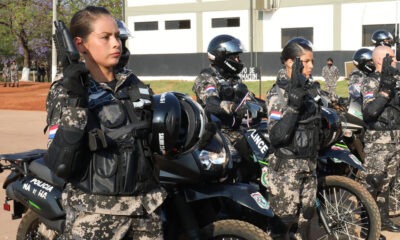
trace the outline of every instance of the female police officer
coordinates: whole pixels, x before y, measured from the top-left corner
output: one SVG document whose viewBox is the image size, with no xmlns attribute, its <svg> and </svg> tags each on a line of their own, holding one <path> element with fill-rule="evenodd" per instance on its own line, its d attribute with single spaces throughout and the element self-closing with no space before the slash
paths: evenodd
<svg viewBox="0 0 400 240">
<path fill-rule="evenodd" d="M 311 83 L 311 74 L 313 67 L 313 55 L 311 42 L 302 38 L 294 38 L 287 43 L 281 54 L 281 60 L 285 67 L 279 71 L 276 83 L 267 94 L 266 101 L 268 110 L 270 138 L 274 151 L 270 160 L 270 167 L 268 171 L 268 178 L 270 193 L 270 203 L 276 215 L 273 220 L 271 228 L 273 237 L 288 239 L 290 232 L 294 232 L 296 236 L 306 239 L 307 221 L 313 217 L 317 186 L 315 170 L 319 143 L 320 115 L 320 106 L 309 92 L 315 85 Z"/>
</svg>

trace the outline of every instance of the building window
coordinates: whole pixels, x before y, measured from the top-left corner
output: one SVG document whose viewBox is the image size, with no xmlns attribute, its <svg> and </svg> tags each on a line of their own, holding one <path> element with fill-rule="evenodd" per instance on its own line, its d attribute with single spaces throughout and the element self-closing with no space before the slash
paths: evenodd
<svg viewBox="0 0 400 240">
<path fill-rule="evenodd" d="M 284 47 L 289 40 L 295 37 L 302 37 L 312 42 L 313 42 L 313 28 L 311 27 L 307 28 L 289 28 L 281 29 L 281 45 L 283 49 Z"/>
<path fill-rule="evenodd" d="M 152 21 L 148 22 L 136 22 L 134 23 L 134 27 L 135 31 L 145 31 L 158 30 L 158 21 Z"/>
<path fill-rule="evenodd" d="M 231 27 L 240 27 L 240 17 L 236 17 L 232 18 L 213 18 L 212 21 L 212 28 L 216 28 Z"/>
<path fill-rule="evenodd" d="M 168 30 L 185 29 L 190 29 L 191 27 L 191 21 L 189 20 L 172 20 L 170 21 L 165 21 L 165 29 Z"/>
<path fill-rule="evenodd" d="M 362 28 L 362 46 L 372 46 L 374 45 L 371 40 L 371 37 L 373 33 L 377 30 L 382 29 L 384 29 L 390 32 L 393 36 L 393 37 L 399 35 L 395 33 L 396 27 L 396 25 L 394 24 L 379 24 L 375 25 L 363 25 Z"/>
</svg>

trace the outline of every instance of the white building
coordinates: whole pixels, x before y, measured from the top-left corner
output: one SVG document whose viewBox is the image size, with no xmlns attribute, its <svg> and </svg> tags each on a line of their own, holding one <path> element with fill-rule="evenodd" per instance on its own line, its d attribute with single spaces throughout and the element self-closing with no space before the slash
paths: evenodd
<svg viewBox="0 0 400 240">
<path fill-rule="evenodd" d="M 205 53 L 210 40 L 218 34 L 230 34 L 240 39 L 245 47 L 245 53 L 243 59 L 247 66 L 256 66 L 261 67 L 262 76 L 274 76 L 280 66 L 279 56 L 283 45 L 291 38 L 297 36 L 304 36 L 313 42 L 316 62 L 314 72 L 315 77 L 319 75 L 327 57 L 332 57 L 344 76 L 344 61 L 350 61 L 353 53 L 359 48 L 371 45 L 370 37 L 373 31 L 382 28 L 387 29 L 398 37 L 398 30 L 400 2 L 396 0 L 370 0 L 358 1 L 336 0 L 305 0 L 301 1 L 281 0 L 126 0 L 125 11 L 125 20 L 133 36 L 129 41 L 128 47 L 133 55 L 131 63 L 139 74 L 147 76 L 194 76 L 204 67 L 208 65 Z"/>
</svg>

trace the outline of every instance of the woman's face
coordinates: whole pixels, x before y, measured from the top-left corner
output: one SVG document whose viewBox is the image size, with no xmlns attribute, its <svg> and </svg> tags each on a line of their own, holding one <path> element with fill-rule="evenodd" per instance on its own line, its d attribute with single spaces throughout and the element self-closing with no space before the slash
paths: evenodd
<svg viewBox="0 0 400 240">
<path fill-rule="evenodd" d="M 121 53 L 121 41 L 119 37 L 119 30 L 116 22 L 111 16 L 105 15 L 100 15 L 92 24 L 92 28 L 93 30 L 83 42 L 84 50 L 84 54 L 86 62 L 92 61 L 101 68 L 110 68 L 114 66 L 118 63 Z"/>
<path fill-rule="evenodd" d="M 313 57 L 313 53 L 314 52 L 305 50 L 301 56 L 300 55 L 300 60 L 301 60 L 304 67 L 302 73 L 307 79 L 311 76 L 313 68 L 313 61 L 314 63 Z"/>
<path fill-rule="evenodd" d="M 302 73 L 307 79 L 311 77 L 313 66 L 313 53 L 312 51 L 304 50 L 302 55 L 300 57 L 301 62 L 302 60 L 303 68 Z M 290 77 L 292 72 L 292 66 L 294 62 L 295 61 L 291 59 L 287 59 L 285 63 L 287 75 Z"/>
</svg>

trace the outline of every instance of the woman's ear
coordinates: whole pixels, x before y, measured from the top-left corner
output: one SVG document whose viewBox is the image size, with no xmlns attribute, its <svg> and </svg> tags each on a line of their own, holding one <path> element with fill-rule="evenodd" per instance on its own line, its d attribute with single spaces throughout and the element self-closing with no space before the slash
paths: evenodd
<svg viewBox="0 0 400 240">
<path fill-rule="evenodd" d="M 75 45 L 76 45 L 79 52 L 83 54 L 86 54 L 87 52 L 87 50 L 85 46 L 84 45 L 83 41 L 81 37 L 75 37 L 74 40 Z"/>
</svg>

